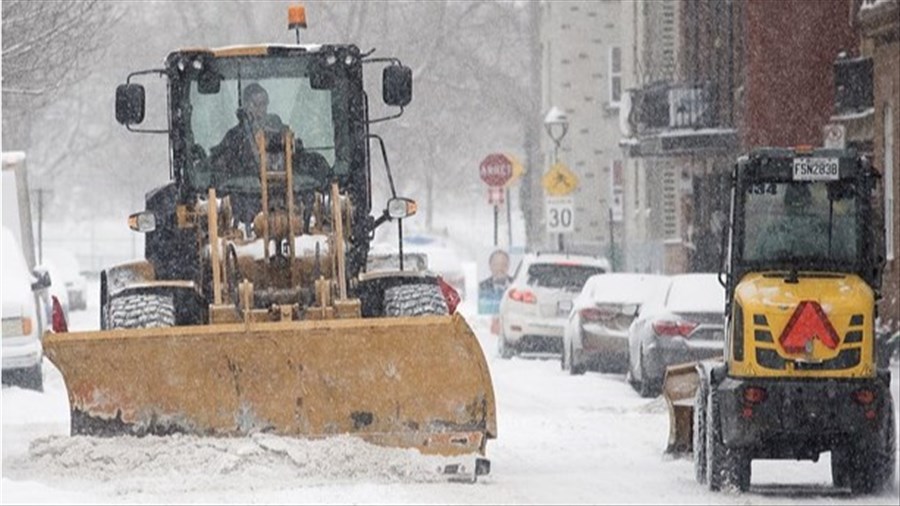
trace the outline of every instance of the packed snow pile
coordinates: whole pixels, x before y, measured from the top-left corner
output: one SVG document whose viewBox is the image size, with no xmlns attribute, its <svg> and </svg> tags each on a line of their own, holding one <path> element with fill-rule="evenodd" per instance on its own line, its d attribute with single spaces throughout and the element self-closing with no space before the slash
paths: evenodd
<svg viewBox="0 0 900 506">
<path fill-rule="evenodd" d="M 447 476 L 440 473 L 444 466 L 453 463 L 474 464 L 474 456 L 467 459 L 423 455 L 416 450 L 379 447 L 348 435 L 319 440 L 307 440 L 263 434 L 256 434 L 245 438 L 205 438 L 187 435 L 107 438 L 50 436 L 34 440 L 26 454 L 14 457 L 4 465 L 4 474 L 13 479 L 26 479 L 55 482 L 59 487 L 77 489 L 86 481 L 108 485 L 106 492 L 118 495 L 192 492 L 223 488 L 229 484 L 245 491 L 248 486 L 268 489 L 355 482 L 382 483 L 426 483 L 447 481 Z"/>
</svg>

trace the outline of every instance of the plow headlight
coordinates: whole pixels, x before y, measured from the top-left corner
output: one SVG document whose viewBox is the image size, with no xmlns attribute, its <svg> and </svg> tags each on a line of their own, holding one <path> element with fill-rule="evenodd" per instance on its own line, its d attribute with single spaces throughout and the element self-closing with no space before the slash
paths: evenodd
<svg viewBox="0 0 900 506">
<path fill-rule="evenodd" d="M 132 230 L 140 232 L 150 232 L 155 230 L 156 226 L 156 221 L 155 216 L 152 212 L 144 211 L 143 212 L 135 213 L 129 216 L 128 221 L 129 226 Z"/>
</svg>

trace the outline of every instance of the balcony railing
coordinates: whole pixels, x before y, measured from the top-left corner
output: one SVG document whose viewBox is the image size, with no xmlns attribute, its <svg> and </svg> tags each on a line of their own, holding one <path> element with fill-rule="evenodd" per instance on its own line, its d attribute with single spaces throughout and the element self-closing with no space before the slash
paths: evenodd
<svg viewBox="0 0 900 506">
<path fill-rule="evenodd" d="M 642 88 L 630 90 L 632 98 L 632 107 L 628 117 L 633 142 L 619 142 L 630 156 L 660 156 L 731 150 L 737 145 L 737 134 L 731 123 L 730 102 L 718 100 L 715 87 L 707 82 L 696 84 L 678 84 L 666 82 L 647 84 Z"/>
<path fill-rule="evenodd" d="M 706 128 L 722 125 L 715 125 L 714 104 L 710 86 L 705 84 L 691 85 L 664 83 L 655 83 L 633 91 L 633 100 L 632 123 L 639 134 L 669 129 Z"/>
</svg>

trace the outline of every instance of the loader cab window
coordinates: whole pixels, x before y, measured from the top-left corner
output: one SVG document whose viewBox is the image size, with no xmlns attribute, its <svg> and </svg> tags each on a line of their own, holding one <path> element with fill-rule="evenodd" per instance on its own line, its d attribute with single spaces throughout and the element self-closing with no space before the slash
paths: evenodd
<svg viewBox="0 0 900 506">
<path fill-rule="evenodd" d="M 855 187 L 846 181 L 829 182 L 787 182 L 750 184 L 746 191 L 744 205 L 744 232 L 743 257 L 744 261 L 771 263 L 794 263 L 798 268 L 813 267 L 825 263 L 854 263 L 860 256 L 858 209 Z"/>
<path fill-rule="evenodd" d="M 317 161 L 316 171 L 342 175 L 348 173 L 350 162 L 349 130 L 345 87 L 340 83 L 329 89 L 313 89 L 307 72 L 308 60 L 296 57 L 249 57 L 245 58 L 223 58 L 214 61 L 214 72 L 218 75 L 220 84 L 215 92 L 201 89 L 199 74 L 185 76 L 181 111 L 188 153 L 184 175 L 193 188 L 206 188 L 213 184 L 238 191 L 259 192 L 258 155 L 253 138 L 252 128 L 245 127 L 255 102 L 246 100 L 248 87 L 265 91 L 265 129 L 275 132 L 289 127 L 295 135 L 295 145 Z M 302 177 L 294 176 L 295 185 L 313 184 Z"/>
</svg>

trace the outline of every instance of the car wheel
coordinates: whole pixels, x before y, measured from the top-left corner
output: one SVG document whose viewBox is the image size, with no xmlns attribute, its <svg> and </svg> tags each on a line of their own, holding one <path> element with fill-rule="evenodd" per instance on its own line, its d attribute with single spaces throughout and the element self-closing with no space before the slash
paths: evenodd
<svg viewBox="0 0 900 506">
<path fill-rule="evenodd" d="M 658 395 L 655 386 L 651 380 L 649 379 L 644 366 L 644 353 L 642 348 L 639 358 L 639 367 L 641 375 L 641 378 L 638 383 L 638 392 L 641 397 L 646 398 L 654 397 Z"/>
<path fill-rule="evenodd" d="M 566 345 L 565 339 L 564 337 L 563 346 L 563 350 L 560 356 L 560 366 L 562 371 L 567 371 L 570 367 L 570 361 L 569 354 L 567 351 L 568 347 Z"/>
<path fill-rule="evenodd" d="M 514 356 L 515 352 L 513 348 L 509 346 L 507 342 L 504 334 L 501 328 L 501 332 L 498 336 L 498 355 L 503 359 L 510 359 Z"/>
<path fill-rule="evenodd" d="M 574 350 L 574 346 L 571 342 L 568 347 L 569 365 L 569 371 L 570 375 L 584 375 L 586 368 L 584 364 L 577 364 L 575 359 Z"/>
</svg>

